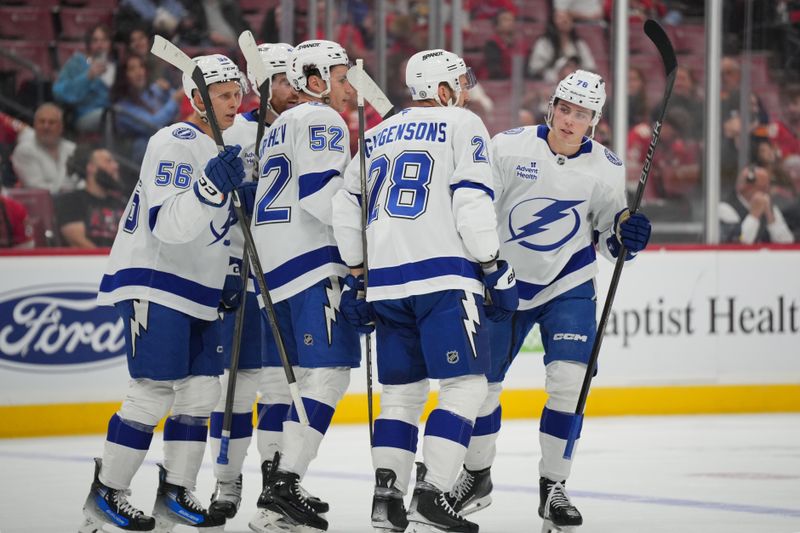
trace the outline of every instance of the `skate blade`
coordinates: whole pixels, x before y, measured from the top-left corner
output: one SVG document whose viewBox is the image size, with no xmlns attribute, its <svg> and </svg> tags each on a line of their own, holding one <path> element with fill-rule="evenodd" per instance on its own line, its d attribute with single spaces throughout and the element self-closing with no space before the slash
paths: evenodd
<svg viewBox="0 0 800 533">
<path fill-rule="evenodd" d="M 248 524 L 248 528 L 257 533 L 294 533 L 295 529 L 293 524 L 285 519 L 281 514 L 265 509 L 260 509 Z"/>
<path fill-rule="evenodd" d="M 462 516 L 466 516 L 473 513 L 480 511 L 491 505 L 492 501 L 491 496 L 487 495 L 472 502 L 467 506 L 461 509 L 459 512 Z"/>
<path fill-rule="evenodd" d="M 541 533 L 577 533 L 578 527 L 580 526 L 558 526 L 548 519 L 544 519 L 543 525 Z"/>
<path fill-rule="evenodd" d="M 105 533 L 103 529 L 102 523 L 97 521 L 92 517 L 87 516 L 84 521 L 84 522 L 79 528 L 78 533 Z"/>
<path fill-rule="evenodd" d="M 437 527 L 431 524 L 422 522 L 414 522 L 410 520 L 408 526 L 405 531 L 408 533 L 447 533 L 447 531 L 443 529 Z"/>
<path fill-rule="evenodd" d="M 157 516 L 155 516 L 155 526 L 152 532 L 155 533 L 172 533 L 174 526 L 175 528 L 176 523 Z"/>
<path fill-rule="evenodd" d="M 381 525 L 377 525 L 373 523 L 373 528 L 375 533 L 402 533 L 406 531 L 406 528 L 403 528 L 387 524 L 386 526 Z"/>
</svg>

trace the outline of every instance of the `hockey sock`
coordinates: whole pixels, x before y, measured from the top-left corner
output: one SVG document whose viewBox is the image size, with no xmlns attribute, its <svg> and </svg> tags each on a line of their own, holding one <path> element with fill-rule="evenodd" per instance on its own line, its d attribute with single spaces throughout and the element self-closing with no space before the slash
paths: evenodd
<svg viewBox="0 0 800 533">
<path fill-rule="evenodd" d="M 274 458 L 275 453 L 281 451 L 282 434 L 284 421 L 286 420 L 290 406 L 288 403 L 275 403 L 271 404 L 263 403 L 257 403 L 258 418 L 257 431 L 257 444 L 259 453 L 262 461 L 270 461 Z"/>
<path fill-rule="evenodd" d="M 372 453 L 373 465 L 375 469 L 382 468 L 393 470 L 397 478 L 394 486 L 404 494 L 407 493 L 413 464 L 417 448 L 419 430 L 417 426 L 400 420 L 379 417 L 375 422 L 374 427 Z"/>
<path fill-rule="evenodd" d="M 445 492 L 451 489 L 461 467 L 473 430 L 473 426 L 471 421 L 452 412 L 441 409 L 435 409 L 430 414 L 426 422 L 423 446 L 423 457 L 428 470 L 425 480 Z"/>
<path fill-rule="evenodd" d="M 232 413 L 231 424 L 231 431 L 227 456 L 229 464 L 219 464 L 217 460 L 220 452 L 224 413 L 215 411 L 211 413 L 209 433 L 209 446 L 214 467 L 214 473 L 216 478 L 221 481 L 232 481 L 236 480 L 241 471 L 251 440 L 253 427 L 252 422 L 252 412 Z"/>
<path fill-rule="evenodd" d="M 100 474 L 100 481 L 105 485 L 113 489 L 124 490 L 129 488 L 132 478 L 143 462 L 152 440 L 154 427 L 130 421 L 123 420 L 118 414 L 114 414 L 109 421 L 106 442 L 104 447 L 102 468 Z"/>
<path fill-rule="evenodd" d="M 316 456 L 322 440 L 330 424 L 335 407 L 310 398 L 302 397 L 303 402 L 309 421 L 309 427 L 301 426 L 295 407 L 291 407 L 286 421 L 283 426 L 283 437 L 280 469 L 298 474 L 302 480 L 310 463 Z"/>
<path fill-rule="evenodd" d="M 552 480 L 564 480 L 568 478 L 571 470 L 572 460 L 563 459 L 563 455 L 572 422 L 575 417 L 574 413 L 569 413 L 552 410 L 544 407 L 540 423 L 540 442 L 542 455 L 539 465 L 540 475 Z M 582 416 L 575 446 L 577 450 L 582 423 Z"/>
<path fill-rule="evenodd" d="M 167 471 L 166 482 L 193 490 L 202 460 L 205 448 L 208 430 L 208 418 L 185 415 L 178 415 L 167 418 L 164 428 L 164 465 Z"/>
<path fill-rule="evenodd" d="M 501 425 L 501 408 L 499 405 L 492 413 L 486 416 L 480 416 L 476 419 L 468 449 L 464 461 L 464 465 L 470 470 L 482 470 L 492 466 L 496 453 L 496 441 L 498 437 Z"/>
</svg>

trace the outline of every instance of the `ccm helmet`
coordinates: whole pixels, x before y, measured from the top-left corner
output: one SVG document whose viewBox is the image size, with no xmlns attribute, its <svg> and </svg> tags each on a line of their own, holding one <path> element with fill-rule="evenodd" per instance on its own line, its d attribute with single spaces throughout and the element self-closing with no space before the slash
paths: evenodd
<svg viewBox="0 0 800 533">
<path fill-rule="evenodd" d="M 286 73 L 290 55 L 293 49 L 291 45 L 284 43 L 265 43 L 258 46 L 259 54 L 265 66 L 267 75 L 271 83 L 273 78 L 276 74 Z M 252 68 L 248 64 L 247 71 L 248 79 L 256 94 L 260 95 L 256 78 Z M 268 103 L 273 96 L 270 82 L 270 92 L 267 99 Z"/>
<path fill-rule="evenodd" d="M 462 89 L 472 88 L 475 84 L 475 78 L 471 69 L 467 67 L 463 59 L 451 52 L 440 49 L 433 49 L 419 52 L 413 55 L 408 61 L 406 69 L 406 84 L 410 91 L 413 100 L 421 100 L 434 99 L 438 100 L 437 96 L 439 84 L 446 83 L 453 89 L 455 96 L 454 101 L 448 102 L 448 106 L 455 105 L 459 98 Z M 467 85 L 463 88 L 460 78 L 463 74 L 467 79 Z"/>
<path fill-rule="evenodd" d="M 331 85 L 330 70 L 337 65 L 349 66 L 349 59 L 344 48 L 337 43 L 325 40 L 307 40 L 296 46 L 290 54 L 288 67 L 286 74 L 290 83 L 297 92 L 302 91 L 316 98 L 322 98 L 329 94 Z M 326 89 L 318 94 L 311 91 L 308 86 L 307 68 L 314 68 L 318 70 L 323 80 L 327 85 Z"/>
<path fill-rule="evenodd" d="M 242 89 L 242 93 L 246 93 L 246 86 L 243 82 L 242 78 L 242 74 L 234 62 L 229 58 L 220 54 L 212 54 L 214 55 L 199 56 L 192 59 L 198 66 L 199 64 L 207 87 L 214 83 L 233 81 L 237 81 Z M 190 76 L 184 73 L 182 77 L 182 82 L 184 91 L 192 106 L 201 116 L 205 116 L 205 112 L 202 112 L 197 108 L 193 99 L 193 91 L 197 89 L 197 86 Z"/>
</svg>

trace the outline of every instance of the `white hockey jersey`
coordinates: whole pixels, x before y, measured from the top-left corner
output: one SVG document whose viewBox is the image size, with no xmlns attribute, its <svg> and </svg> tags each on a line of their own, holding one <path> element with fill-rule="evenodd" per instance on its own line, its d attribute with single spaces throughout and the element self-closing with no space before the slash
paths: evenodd
<svg viewBox="0 0 800 533">
<path fill-rule="evenodd" d="M 192 188 L 209 160 L 217 155 L 216 143 L 191 123 L 183 122 L 163 128 L 151 137 L 142 163 L 139 180 L 119 226 L 98 295 L 98 305 L 110 305 L 127 299 L 141 299 L 151 301 L 204 320 L 215 320 L 229 259 L 230 228 L 233 219 L 228 200 L 223 207 L 214 207 L 200 202 Z"/>
<path fill-rule="evenodd" d="M 262 141 L 260 165 L 261 173 L 256 196 L 256 203 L 251 226 L 268 287 L 275 303 L 284 300 L 333 275 L 344 276 L 348 271 L 338 252 L 331 227 L 331 198 L 342 187 L 344 170 L 350 160 L 349 133 L 345 122 L 337 112 L 325 104 L 314 102 L 306 102 L 283 112 L 272 125 Z"/>
<path fill-rule="evenodd" d="M 541 305 L 556 296 L 594 277 L 597 271 L 595 241 L 602 254 L 613 260 L 605 242 L 612 234 L 615 214 L 626 207 L 624 166 L 619 157 L 599 143 L 587 139 L 575 155 L 566 157 L 554 154 L 547 143 L 548 126 L 540 125 L 509 130 L 495 136 L 491 143 L 491 154 L 495 180 L 495 203 L 500 241 L 500 257 L 509 261 L 514 267 L 520 300 L 520 309 L 528 309 Z"/>
<path fill-rule="evenodd" d="M 451 289 L 483 293 L 479 263 L 493 258 L 498 249 L 495 214 L 492 203 L 493 193 L 491 168 L 488 155 L 488 133 L 482 121 L 472 112 L 461 108 L 415 107 L 404 110 L 369 131 L 365 135 L 368 186 L 368 301 L 393 299 Z M 360 164 L 357 156 L 347 168 L 344 188 L 334 199 L 334 230 L 344 262 L 354 266 L 362 263 Z"/>
</svg>

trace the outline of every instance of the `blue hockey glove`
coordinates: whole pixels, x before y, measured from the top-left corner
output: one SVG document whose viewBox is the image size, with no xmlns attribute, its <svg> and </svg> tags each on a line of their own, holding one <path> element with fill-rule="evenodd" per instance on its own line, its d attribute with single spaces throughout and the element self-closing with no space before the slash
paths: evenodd
<svg viewBox="0 0 800 533">
<path fill-rule="evenodd" d="M 642 250 L 647 246 L 651 232 L 651 225 L 649 220 L 643 213 L 639 212 L 631 215 L 627 207 L 615 215 L 614 226 L 616 238 L 608 240 L 609 248 L 613 255 L 617 257 L 619 250 L 618 243 L 622 243 L 629 253 L 625 260 L 631 259 L 637 253 Z M 612 244 L 612 240 L 617 241 Z"/>
<path fill-rule="evenodd" d="M 245 175 L 243 161 L 238 157 L 241 150 L 239 145 L 225 146 L 223 151 L 209 161 L 206 166 L 204 172 L 194 186 L 195 193 L 202 202 L 215 207 L 221 207 L 227 199 L 227 194 L 240 184 Z"/>
<path fill-rule="evenodd" d="M 497 263 L 497 270 L 488 274 L 484 274 L 484 278 L 483 282 L 487 289 L 488 297 L 485 307 L 486 317 L 493 321 L 496 322 L 507 320 L 517 309 L 519 302 L 518 292 L 515 280 L 515 275 L 512 267 L 506 261 L 500 260 Z"/>
<path fill-rule="evenodd" d="M 359 333 L 371 333 L 374 329 L 375 314 L 371 304 L 365 300 L 365 289 L 363 276 L 359 276 L 347 275 L 344 280 L 345 285 L 343 288 L 340 303 L 340 310 L 346 321 L 353 326 Z"/>
<path fill-rule="evenodd" d="M 251 181 L 240 183 L 236 190 L 241 203 L 241 205 L 245 213 L 248 217 L 252 217 L 254 209 L 257 186 L 258 186 L 257 182 Z"/>
<path fill-rule="evenodd" d="M 242 263 L 232 258 L 228 273 L 225 279 L 221 295 L 220 304 L 220 310 L 229 312 L 237 309 L 241 303 L 243 288 L 240 269 Z"/>
</svg>

